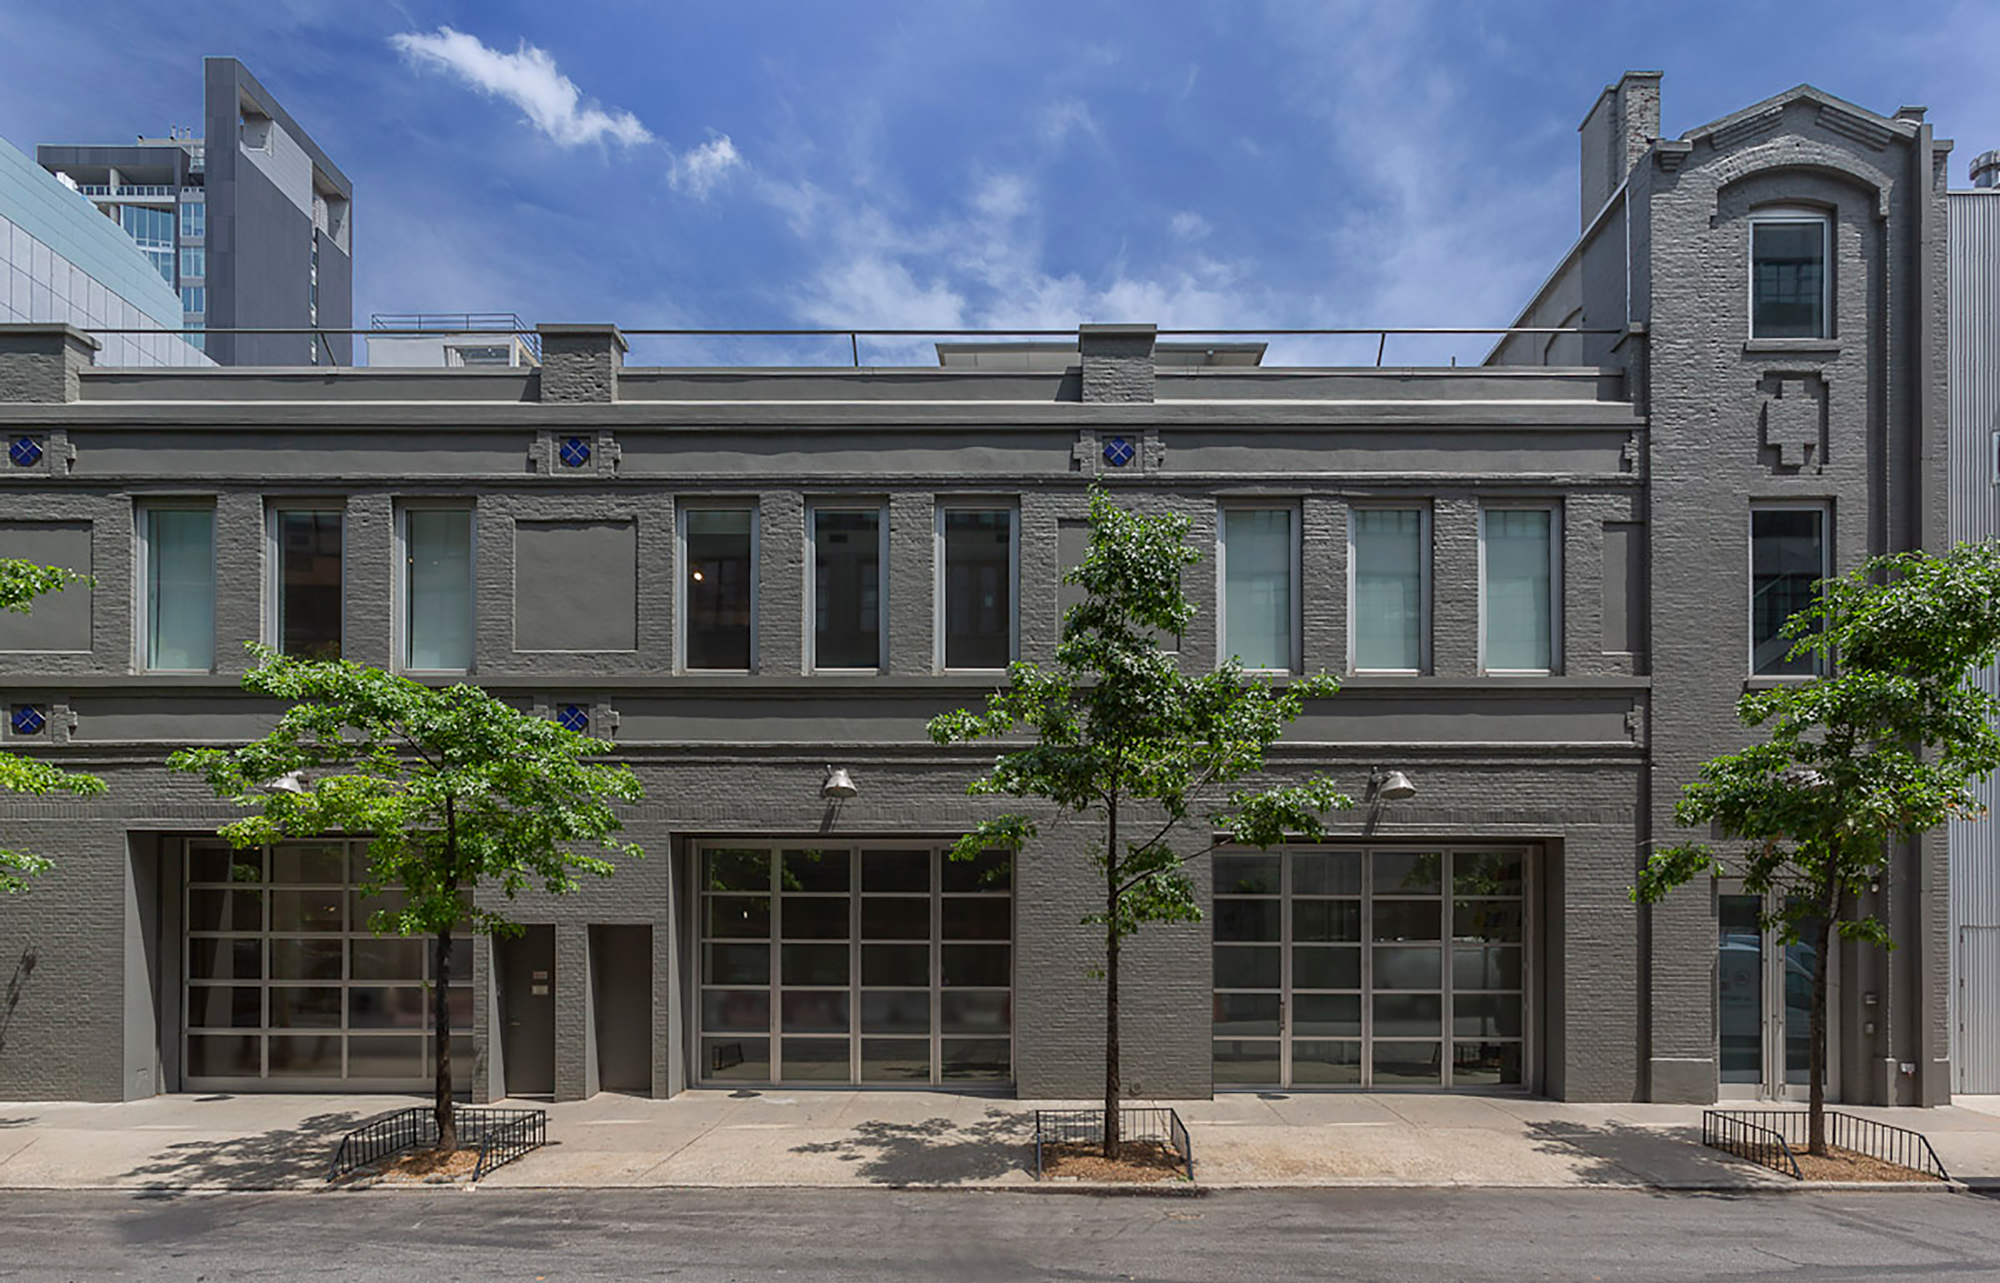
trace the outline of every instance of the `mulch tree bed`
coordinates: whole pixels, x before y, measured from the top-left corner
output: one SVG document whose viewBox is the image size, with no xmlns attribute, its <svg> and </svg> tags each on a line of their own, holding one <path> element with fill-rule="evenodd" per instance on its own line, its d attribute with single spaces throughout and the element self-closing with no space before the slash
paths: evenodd
<svg viewBox="0 0 2000 1283">
<path fill-rule="evenodd" d="M 1934 1175 L 1855 1151 L 1829 1145 L 1827 1157 L 1814 1156 L 1801 1149 L 1793 1151 L 1802 1179 L 1810 1181 L 1871 1182 L 1931 1182 L 1937 1179 Z"/>
<path fill-rule="evenodd" d="M 1163 1142 L 1151 1140 L 1129 1140 L 1121 1143 L 1118 1160 L 1106 1160 L 1101 1145 L 1092 1143 L 1048 1143 L 1042 1147 L 1042 1179 L 1126 1183 L 1147 1183 L 1185 1178 L 1185 1160 Z"/>
<path fill-rule="evenodd" d="M 449 1184 L 469 1181 L 478 1164 L 480 1151 L 476 1148 L 463 1148 L 447 1151 L 426 1148 L 398 1152 L 346 1175 L 342 1180 L 349 1183 L 428 1184 Z"/>
</svg>

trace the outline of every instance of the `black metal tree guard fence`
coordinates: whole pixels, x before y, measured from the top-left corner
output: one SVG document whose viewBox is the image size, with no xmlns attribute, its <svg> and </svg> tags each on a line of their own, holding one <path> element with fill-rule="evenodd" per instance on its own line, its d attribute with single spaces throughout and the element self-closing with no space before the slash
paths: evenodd
<svg viewBox="0 0 2000 1283">
<path fill-rule="evenodd" d="M 1796 1156 L 1808 1150 L 1810 1133 L 1810 1111 L 1793 1109 L 1772 1110 L 1704 1110 L 1702 1143 L 1802 1179 Z M 1944 1182 L 1951 1179 L 1928 1139 L 1918 1132 L 1845 1113 L 1828 1110 L 1825 1115 L 1827 1145 L 1924 1173 Z"/>
<path fill-rule="evenodd" d="M 546 1144 L 546 1110 L 534 1109 L 461 1108 L 453 1111 L 459 1148 L 477 1148 L 478 1158 L 472 1177 L 475 1182 L 498 1167 Z M 343 1136 L 325 1179 L 332 1181 L 407 1149 L 435 1147 L 438 1137 L 434 1107 L 424 1106 L 400 1110 L 375 1120 Z"/>
<path fill-rule="evenodd" d="M 1119 1109 L 1121 1142 L 1155 1142 L 1164 1146 L 1180 1160 L 1179 1171 L 1191 1182 L 1194 1178 L 1191 1138 L 1185 1124 L 1171 1107 L 1135 1107 Z M 1044 1179 L 1044 1146 L 1062 1144 L 1102 1146 L 1105 1112 L 1101 1109 L 1035 1110 L 1035 1178 Z"/>
</svg>

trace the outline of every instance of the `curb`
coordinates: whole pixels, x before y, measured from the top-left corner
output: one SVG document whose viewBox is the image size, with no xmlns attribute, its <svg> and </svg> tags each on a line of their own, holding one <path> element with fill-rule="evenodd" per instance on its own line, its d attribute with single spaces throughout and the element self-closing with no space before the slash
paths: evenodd
<svg viewBox="0 0 2000 1283">
<path fill-rule="evenodd" d="M 611 1190 L 669 1193 L 749 1191 L 843 1192 L 859 1195 L 884 1193 L 1126 1197 L 1184 1199 L 1227 1193 L 1322 1191 L 1561 1192 L 1624 1194 L 1779 1196 L 1849 1193 L 1946 1194 L 1993 1197 L 2000 1194 L 2000 1178 L 1976 1178 L 1972 1181 L 1886 1182 L 1806 1181 L 1751 1185 L 1716 1182 L 1644 1182 L 1578 1185 L 1525 1185 L 1368 1180 L 1345 1183 L 1201 1183 L 1051 1182 L 1007 1184 L 953 1184 L 931 1183 L 849 1185 L 754 1183 L 730 1185 L 622 1184 L 569 1185 L 411 1182 L 336 1185 L 8 1186 L 4 1192 L 115 1194 L 138 1198 L 231 1195 L 388 1195 L 460 1194 L 481 1191 L 553 1194 Z"/>
</svg>

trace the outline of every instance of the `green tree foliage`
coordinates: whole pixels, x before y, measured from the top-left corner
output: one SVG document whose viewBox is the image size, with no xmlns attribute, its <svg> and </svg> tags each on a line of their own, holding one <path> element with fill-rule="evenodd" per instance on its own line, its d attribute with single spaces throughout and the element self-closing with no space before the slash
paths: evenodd
<svg viewBox="0 0 2000 1283">
<path fill-rule="evenodd" d="M 38 796 L 59 792 L 82 796 L 100 794 L 106 789 L 101 779 L 88 773 L 64 771 L 46 762 L 0 752 L 0 790 Z M 72 583 L 89 583 L 89 578 L 72 571 L 14 559 L 0 559 L 0 609 L 29 614 L 35 597 L 62 590 Z M 27 889 L 27 878 L 50 867 L 47 859 L 34 853 L 0 848 L 0 893 L 16 893 Z"/>
<path fill-rule="evenodd" d="M 1320 814 L 1352 804 L 1325 778 L 1265 788 L 1243 782 L 1262 772 L 1267 752 L 1299 714 L 1305 699 L 1332 696 L 1338 683 L 1324 675 L 1293 680 L 1283 687 L 1249 677 L 1235 658 L 1202 675 L 1188 675 L 1156 639 L 1184 632 L 1195 611 L 1181 589 L 1181 574 L 1200 559 L 1188 542 L 1186 518 L 1145 514 L 1121 507 L 1100 488 L 1091 495 L 1092 539 L 1083 563 L 1065 573 L 1064 582 L 1081 586 L 1087 596 L 1066 612 L 1053 665 L 1013 663 L 1007 688 L 992 695 L 983 711 L 959 710 L 933 719 L 928 734 L 940 746 L 984 739 L 1033 737 L 1000 754 L 989 772 L 969 786 L 972 794 L 1041 800 L 1054 818 L 1088 815 L 1103 825 L 1090 857 L 1103 891 L 1082 922 L 1102 929 L 1105 954 L 1105 1152 L 1116 1158 L 1120 1142 L 1119 980 L 1121 943 L 1146 923 L 1200 920 L 1189 863 L 1227 843 L 1262 848 L 1292 837 L 1323 837 Z M 992 848 L 1021 850 L 1041 833 L 1042 823 L 1021 813 L 985 819 L 956 843 L 952 858 L 968 859 Z"/>
<path fill-rule="evenodd" d="M 1741 877 L 1746 891 L 1766 898 L 1765 923 L 1787 944 L 1807 943 L 1815 949 L 1809 1035 L 1810 1151 L 1824 1155 L 1827 974 L 1833 937 L 1892 947 L 1889 929 L 1861 900 L 1887 864 L 1891 850 L 1952 818 L 1975 818 L 1980 811 L 1969 788 L 2000 765 L 1999 701 L 1976 685 L 1973 674 L 2000 652 L 2000 542 L 1986 542 L 1935 556 L 1913 553 L 1875 559 L 1848 577 L 1821 582 L 1815 603 L 1786 621 L 1793 656 L 1817 654 L 1827 675 L 1744 695 L 1737 708 L 1744 726 L 1769 729 L 1766 741 L 1710 760 L 1678 801 L 1675 818 L 1684 826 L 1714 826 L 1730 844 L 1723 852 L 1697 841 L 1654 852 L 1633 889 L 1634 900 L 1648 904 L 1704 874 Z"/>
<path fill-rule="evenodd" d="M 433 1015 L 437 1052 L 435 1095 L 440 1150 L 455 1149 L 447 994 L 452 933 L 462 926 L 475 933 L 516 934 L 522 929 L 493 897 L 477 898 L 481 885 L 496 886 L 507 902 L 536 884 L 553 895 L 573 892 L 580 874 L 609 877 L 614 867 L 603 855 L 639 858 L 641 850 L 612 836 L 622 828 L 613 804 L 640 799 L 638 779 L 624 766 L 594 761 L 614 748 L 507 705 L 474 686 L 432 687 L 348 661 L 302 661 L 253 646 L 260 662 L 241 683 L 247 691 L 292 703 L 269 736 L 235 750 L 185 749 L 170 756 L 169 767 L 202 776 L 217 793 L 252 813 L 220 830 L 238 848 L 341 832 L 369 839 L 365 894 L 400 888 L 401 908 L 377 910 L 369 924 L 376 933 L 435 936 Z"/>
</svg>

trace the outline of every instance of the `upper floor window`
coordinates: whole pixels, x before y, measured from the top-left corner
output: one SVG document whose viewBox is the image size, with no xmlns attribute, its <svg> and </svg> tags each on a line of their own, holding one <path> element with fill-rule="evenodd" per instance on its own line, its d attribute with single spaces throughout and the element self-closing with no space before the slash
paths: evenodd
<svg viewBox="0 0 2000 1283">
<path fill-rule="evenodd" d="M 205 277 L 205 248 L 197 246 L 188 247 L 184 246 L 180 251 L 180 272 L 183 279 Z M 187 310 L 205 310 L 203 309 L 183 309 Z"/>
<path fill-rule="evenodd" d="M 1014 511 L 1010 508 L 964 507 L 942 507 L 938 514 L 940 666 L 949 670 L 1004 669 L 1015 656 L 1015 568 Z"/>
<path fill-rule="evenodd" d="M 1812 676 L 1820 671 L 1819 656 L 1811 653 L 1789 658 L 1794 641 L 1780 634 L 1789 617 L 1813 603 L 1815 583 L 1829 575 L 1825 509 L 1820 505 L 1800 507 L 1759 506 L 1751 511 L 1750 604 L 1750 671 L 1755 675 Z"/>
<path fill-rule="evenodd" d="M 155 671 L 208 671 L 213 667 L 215 628 L 214 510 L 211 505 L 150 504 L 140 509 L 138 526 L 140 545 L 140 598 L 143 604 L 141 648 L 144 668 Z"/>
<path fill-rule="evenodd" d="M 1352 667 L 1357 671 L 1421 673 L 1427 669 L 1427 630 L 1429 583 L 1429 511 L 1423 508 L 1357 507 L 1351 511 L 1350 531 Z"/>
<path fill-rule="evenodd" d="M 1751 252 L 1751 337 L 1756 338 L 1819 338 L 1828 336 L 1830 223 L 1825 214 L 1800 210 L 1772 210 L 1754 214 L 1750 222 Z"/>
<path fill-rule="evenodd" d="M 1480 551 L 1481 599 L 1481 670 L 1488 672 L 1548 673 L 1556 671 L 1559 649 L 1560 518 L 1553 505 L 1488 507 L 1481 510 Z"/>
<path fill-rule="evenodd" d="M 405 563 L 402 609 L 404 666 L 417 671 L 467 671 L 473 667 L 474 645 L 473 612 L 473 511 L 466 507 L 410 507 L 400 512 Z"/>
<path fill-rule="evenodd" d="M 171 251 L 174 246 L 174 216 L 171 210 L 149 206 L 126 205 L 120 207 L 120 222 L 125 231 L 144 249 Z"/>
<path fill-rule="evenodd" d="M 682 565 L 686 568 L 682 609 L 682 665 L 689 670 L 750 671 L 754 666 L 757 508 L 748 506 L 687 507 L 681 510 Z"/>
<path fill-rule="evenodd" d="M 1289 672 L 1296 670 L 1298 654 L 1298 549 L 1296 509 L 1227 507 L 1221 513 L 1219 552 L 1223 605 L 1218 651 L 1221 658 L 1236 657 L 1250 670 Z"/>
<path fill-rule="evenodd" d="M 184 201 L 179 205 L 180 233 L 183 238 L 196 239 L 205 237 L 205 203 L 201 201 Z"/>
<path fill-rule="evenodd" d="M 329 660 L 341 657 L 343 625 L 343 510 L 337 507 L 303 504 L 273 509 L 270 521 L 274 583 L 273 641 L 282 654 L 312 660 Z"/>
<path fill-rule="evenodd" d="M 812 614 L 813 623 L 812 666 L 817 669 L 880 669 L 886 666 L 886 597 L 880 572 L 885 559 L 886 522 L 881 508 L 812 507 L 809 514 L 810 540 L 813 547 Z"/>
</svg>

